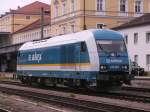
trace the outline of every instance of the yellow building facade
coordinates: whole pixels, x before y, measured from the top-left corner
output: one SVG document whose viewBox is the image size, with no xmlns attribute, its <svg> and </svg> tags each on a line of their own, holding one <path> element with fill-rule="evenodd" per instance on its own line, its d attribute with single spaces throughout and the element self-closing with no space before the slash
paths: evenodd
<svg viewBox="0 0 150 112">
<path fill-rule="evenodd" d="M 8 13 L 10 14 L 7 14 L 1 17 L 0 20 L 0 32 L 8 32 L 12 33 L 18 31 L 16 30 L 22 29 L 22 28 L 27 26 L 28 25 L 32 23 L 40 18 L 40 15 L 21 14 Z"/>
<path fill-rule="evenodd" d="M 72 32 L 76 32 L 82 30 L 83 30 L 85 25 L 87 29 L 98 28 L 111 28 L 117 26 L 130 20 L 134 18 L 142 15 L 145 13 L 149 13 L 150 11 L 150 0 L 51 0 L 51 26 L 52 34 L 55 35 L 63 34 Z"/>
<path fill-rule="evenodd" d="M 34 2 L 23 7 L 19 7 L 15 10 L 11 10 L 0 16 L 0 32 L 8 32 L 13 33 L 25 27 L 41 18 L 41 8 L 44 8 L 44 10 L 49 11 L 50 11 L 49 7 L 51 6 L 49 5 L 41 2 L 35 1 L 37 2 Z M 50 16 L 49 14 L 45 15 L 43 16 Z"/>
<path fill-rule="evenodd" d="M 23 28 L 19 30 L 13 34 L 11 40 L 12 44 L 16 44 L 28 42 L 29 41 L 38 40 L 42 39 L 41 34 L 41 26 L 40 21 L 41 23 L 40 19 L 32 23 L 26 27 Z M 51 35 L 50 21 L 50 17 L 45 17 L 44 20 L 43 28 L 43 32 L 44 36 L 43 34 L 43 39 L 45 38 L 49 38 Z"/>
</svg>

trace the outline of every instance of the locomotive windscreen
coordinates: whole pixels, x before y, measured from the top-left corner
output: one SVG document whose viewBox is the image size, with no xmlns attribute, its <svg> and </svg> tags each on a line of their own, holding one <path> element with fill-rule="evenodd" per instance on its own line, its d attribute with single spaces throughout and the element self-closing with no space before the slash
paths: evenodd
<svg viewBox="0 0 150 112">
<path fill-rule="evenodd" d="M 115 52 L 126 52 L 127 51 L 126 48 L 125 44 L 123 40 L 97 40 L 96 43 L 97 43 L 97 47 L 99 52 L 108 52 L 106 53 Z"/>
</svg>

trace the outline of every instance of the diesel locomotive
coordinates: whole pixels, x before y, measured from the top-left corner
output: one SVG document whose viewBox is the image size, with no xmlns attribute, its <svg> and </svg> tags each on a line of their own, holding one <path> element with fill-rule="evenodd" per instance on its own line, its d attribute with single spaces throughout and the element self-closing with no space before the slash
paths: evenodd
<svg viewBox="0 0 150 112">
<path fill-rule="evenodd" d="M 90 29 L 92 30 L 87 30 L 75 33 L 68 34 L 66 35 L 62 35 L 43 40 L 35 41 L 28 42 L 22 45 L 18 52 L 17 63 L 17 74 L 22 83 L 28 83 L 33 83 L 32 82 L 40 84 L 44 84 L 48 83 L 54 85 L 61 84 L 69 86 L 83 87 L 92 86 L 100 87 L 104 86 L 121 85 L 122 83 L 129 84 L 132 78 L 130 72 L 128 52 L 127 51 L 123 36 L 117 32 L 111 30 L 97 29 Z"/>
</svg>

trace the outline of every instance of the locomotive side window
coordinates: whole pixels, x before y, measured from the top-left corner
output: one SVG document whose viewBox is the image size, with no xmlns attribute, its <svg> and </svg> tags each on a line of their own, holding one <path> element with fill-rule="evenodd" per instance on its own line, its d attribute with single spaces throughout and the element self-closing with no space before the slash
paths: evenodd
<svg viewBox="0 0 150 112">
<path fill-rule="evenodd" d="M 19 53 L 18 51 L 17 56 L 20 57 L 20 52 Z"/>
<path fill-rule="evenodd" d="M 86 43 L 85 42 L 81 42 L 81 52 L 86 52 Z"/>
</svg>

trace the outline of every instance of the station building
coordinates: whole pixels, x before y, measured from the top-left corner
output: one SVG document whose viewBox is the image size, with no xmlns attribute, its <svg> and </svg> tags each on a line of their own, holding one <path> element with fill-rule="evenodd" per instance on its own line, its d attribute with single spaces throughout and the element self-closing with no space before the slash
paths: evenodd
<svg viewBox="0 0 150 112">
<path fill-rule="evenodd" d="M 3 15 L 1 15 L 0 20 L 0 32 L 8 32 L 12 33 L 17 31 L 18 30 L 23 28 L 39 19 L 40 19 L 41 15 L 41 7 L 44 7 L 45 10 L 50 10 L 50 5 L 43 3 L 37 1 L 23 7 L 19 7 L 18 5 L 18 9 L 14 10 L 10 10 L 10 12 L 7 12 Z"/>
<path fill-rule="evenodd" d="M 39 20 L 41 17 L 41 7 L 43 7 L 45 11 L 50 11 L 50 5 L 40 2 L 37 1 L 23 7 L 19 7 L 15 10 L 11 10 L 3 15 L 1 15 L 0 20 L 0 72 L 14 72 L 16 69 L 17 51 L 22 44 L 24 44 L 20 41 L 21 42 L 17 42 L 21 39 L 18 38 L 17 40 L 16 35 L 14 36 L 12 35 L 17 33 L 16 32 Z M 46 14 L 45 17 L 49 17 L 50 15 L 51 14 Z"/>
<path fill-rule="evenodd" d="M 143 67 L 145 70 L 150 72 L 150 13 L 148 14 L 146 14 L 122 25 L 114 28 L 113 29 L 118 31 L 124 35 L 128 50 L 129 54 L 131 60 L 137 62 L 139 66 Z"/>
<path fill-rule="evenodd" d="M 140 16 L 146 13 L 150 12 L 150 0 L 51 0 L 51 25 L 52 33 L 53 35 L 57 35 L 64 34 L 72 32 L 77 32 L 84 29 L 99 28 L 112 28 L 116 26 L 118 26 L 130 20 Z"/>
<path fill-rule="evenodd" d="M 12 44 L 16 44 L 23 43 L 30 41 L 34 41 L 42 39 L 41 38 L 41 21 L 39 18 L 38 20 L 21 29 L 13 33 L 12 38 Z M 44 17 L 44 22 L 43 26 L 44 26 L 43 33 L 44 35 L 43 34 L 43 39 L 48 38 L 52 37 L 51 36 L 50 20 L 50 17 Z"/>
</svg>

